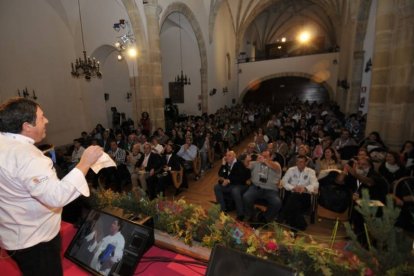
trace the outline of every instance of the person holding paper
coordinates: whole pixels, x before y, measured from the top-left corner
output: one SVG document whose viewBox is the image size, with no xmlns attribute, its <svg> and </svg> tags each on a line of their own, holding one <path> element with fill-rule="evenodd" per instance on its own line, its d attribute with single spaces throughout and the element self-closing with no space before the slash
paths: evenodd
<svg viewBox="0 0 414 276">
<path fill-rule="evenodd" d="M 371 200 L 374 200 L 371 205 L 381 206 L 386 203 L 386 196 L 388 192 L 388 185 L 384 178 L 375 171 L 372 161 L 367 157 L 360 157 L 356 162 L 354 161 L 352 165 L 348 164 L 344 165 L 344 172 L 348 174 L 348 176 L 345 180 L 353 192 L 354 209 L 352 211 L 350 221 L 357 236 L 360 243 L 363 245 L 367 244 L 366 236 L 364 232 L 364 220 L 362 216 L 355 208 L 358 204 L 362 196 L 362 190 L 367 188 Z M 375 215 L 382 216 L 382 210 L 380 207 Z"/>
<path fill-rule="evenodd" d="M 39 105 L 35 102 L 28 99 L 17 97 L 8 100 L 0 105 L 0 244 L 17 263 L 23 275 L 63 275 L 60 255 L 61 241 L 59 233 L 60 229 L 62 207 L 69 203 L 81 195 L 89 196 L 90 192 L 85 176 L 89 169 L 102 154 L 102 149 L 97 146 L 91 146 L 86 149 L 79 162 L 63 179 L 59 180 L 53 167 L 52 160 L 44 155 L 34 144 L 46 138 L 46 125 L 48 121 Z"/>
</svg>

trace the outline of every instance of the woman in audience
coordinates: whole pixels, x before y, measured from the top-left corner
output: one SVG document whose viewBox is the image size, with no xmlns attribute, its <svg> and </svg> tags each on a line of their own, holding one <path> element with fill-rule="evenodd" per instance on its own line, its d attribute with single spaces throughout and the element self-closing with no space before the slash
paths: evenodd
<svg viewBox="0 0 414 276">
<path fill-rule="evenodd" d="M 386 147 L 384 143 L 381 138 L 379 133 L 375 131 L 373 131 L 360 143 L 361 147 L 363 147 L 367 148 L 368 151 L 370 151 L 375 148 L 383 148 L 385 149 Z"/>
<path fill-rule="evenodd" d="M 312 157 L 314 160 L 322 157 L 323 154 L 325 149 L 330 148 L 332 144 L 332 140 L 331 137 L 327 136 L 325 136 L 321 142 L 315 146 L 313 151 L 312 153 Z M 338 154 L 335 150 L 335 154 L 338 155 Z"/>
<path fill-rule="evenodd" d="M 408 167 L 412 167 L 414 164 L 414 141 L 406 140 L 408 141 L 405 141 L 400 151 L 400 159 L 403 165 L 405 165 L 408 169 Z"/>
<path fill-rule="evenodd" d="M 391 191 L 393 187 L 392 186 L 393 182 L 399 179 L 405 175 L 405 171 L 404 167 L 403 167 L 400 162 L 398 152 L 388 151 L 385 158 L 384 162 L 380 165 L 379 169 L 379 173 L 387 180 L 389 186 L 389 190 Z"/>
<path fill-rule="evenodd" d="M 315 168 L 317 176 L 321 170 L 336 169 L 340 170 L 342 167 L 340 160 L 338 160 L 337 155 L 334 150 L 333 148 L 329 147 L 324 150 L 324 151 L 322 155 L 319 159 L 317 159 Z"/>
</svg>

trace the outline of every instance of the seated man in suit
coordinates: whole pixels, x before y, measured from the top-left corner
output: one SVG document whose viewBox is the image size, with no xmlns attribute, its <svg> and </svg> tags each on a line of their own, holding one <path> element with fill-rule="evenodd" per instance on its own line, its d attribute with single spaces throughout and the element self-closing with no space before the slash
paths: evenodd
<svg viewBox="0 0 414 276">
<path fill-rule="evenodd" d="M 276 219 L 277 215 L 282 204 L 278 191 L 278 185 L 281 178 L 282 170 L 280 165 L 278 162 L 272 161 L 269 151 L 266 149 L 258 156 L 257 161 L 250 163 L 251 177 L 251 184 L 246 192 L 243 196 L 243 200 L 245 207 L 245 211 L 246 215 L 249 220 L 253 220 L 254 204 L 258 199 L 266 201 L 268 209 L 263 214 L 263 219 L 266 222 L 270 222 Z"/>
<path fill-rule="evenodd" d="M 166 144 L 164 148 L 164 155 L 162 156 L 163 170 L 158 176 L 158 181 L 156 189 L 157 194 L 161 192 L 164 194 L 166 186 L 174 184 L 173 183 L 172 177 L 171 175 L 171 171 L 178 171 L 181 169 L 181 165 L 180 161 L 178 157 L 173 151 L 173 146 L 170 144 Z M 178 188 L 177 192 L 177 194 L 179 190 Z"/>
<path fill-rule="evenodd" d="M 307 167 L 307 157 L 302 155 L 297 155 L 296 165 L 288 169 L 282 180 L 283 186 L 286 190 L 286 200 L 278 221 L 282 222 L 286 221 L 288 225 L 298 230 L 305 230 L 307 226 L 304 216 L 305 211 L 309 209 L 311 205 L 311 194 L 317 192 L 319 185 L 315 172 L 313 169 Z"/>
<path fill-rule="evenodd" d="M 222 165 L 220 168 L 218 173 L 219 177 L 219 183 L 215 185 L 214 190 L 217 202 L 219 203 L 222 211 L 226 211 L 225 194 L 229 194 L 234 201 L 236 206 L 237 214 L 237 219 L 243 220 L 244 216 L 244 211 L 242 197 L 243 193 L 247 190 L 248 187 L 246 183 L 250 176 L 246 174 L 246 170 L 244 164 L 236 159 L 236 155 L 234 151 L 228 151 L 225 156 L 222 160 Z"/>
<path fill-rule="evenodd" d="M 140 172 L 139 174 L 139 178 L 142 189 L 148 193 L 150 199 L 155 198 L 156 194 L 156 188 L 158 180 L 156 175 L 162 171 L 162 165 L 163 165 L 161 156 L 158 153 L 152 152 L 152 147 L 150 143 L 144 143 L 144 154 L 138 161 L 136 165 Z"/>
</svg>

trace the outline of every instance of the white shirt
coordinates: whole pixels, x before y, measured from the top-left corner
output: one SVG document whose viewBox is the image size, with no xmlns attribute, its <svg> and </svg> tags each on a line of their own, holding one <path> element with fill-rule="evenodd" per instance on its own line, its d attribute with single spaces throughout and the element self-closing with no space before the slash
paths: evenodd
<svg viewBox="0 0 414 276">
<path fill-rule="evenodd" d="M 23 135 L 7 133 L 0 133 L 0 247 L 10 250 L 16 250 L 30 247 L 42 242 L 50 241 L 57 235 L 60 229 L 62 207 L 81 195 L 89 196 L 89 188 L 82 172 L 75 168 L 60 181 L 57 177 L 51 159 L 47 157 L 38 149 L 34 145 L 34 140 Z"/>
<path fill-rule="evenodd" d="M 296 166 L 289 168 L 283 177 L 282 180 L 283 185 L 286 190 L 291 191 L 294 187 L 299 186 L 305 186 L 306 190 L 310 193 L 316 193 L 318 189 L 319 185 L 319 183 L 316 177 L 315 171 L 313 169 L 306 167 L 305 168 L 302 172 L 300 171 L 299 170 L 297 166 Z"/>
</svg>

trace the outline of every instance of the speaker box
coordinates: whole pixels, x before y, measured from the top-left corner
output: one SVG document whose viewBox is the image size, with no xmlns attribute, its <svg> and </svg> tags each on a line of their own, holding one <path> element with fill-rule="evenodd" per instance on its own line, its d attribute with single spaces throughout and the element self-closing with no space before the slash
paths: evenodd
<svg viewBox="0 0 414 276">
<path fill-rule="evenodd" d="M 256 276 L 273 275 L 284 276 L 297 275 L 296 270 L 276 263 L 268 260 L 263 259 L 232 249 L 224 247 L 220 245 L 216 245 L 211 254 L 206 274 L 208 276 L 220 276 L 224 275 L 229 276 Z"/>
</svg>

